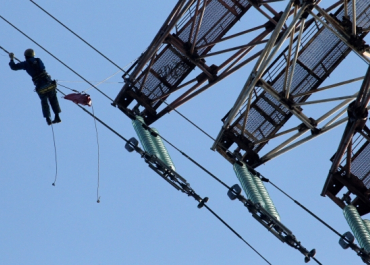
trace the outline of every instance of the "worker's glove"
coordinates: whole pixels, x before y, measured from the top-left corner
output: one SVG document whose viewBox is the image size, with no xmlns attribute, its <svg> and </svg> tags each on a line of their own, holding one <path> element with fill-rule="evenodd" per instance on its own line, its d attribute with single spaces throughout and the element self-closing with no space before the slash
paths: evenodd
<svg viewBox="0 0 370 265">
<path fill-rule="evenodd" d="M 14 53 L 9 53 L 9 57 L 12 61 L 14 58 Z"/>
</svg>

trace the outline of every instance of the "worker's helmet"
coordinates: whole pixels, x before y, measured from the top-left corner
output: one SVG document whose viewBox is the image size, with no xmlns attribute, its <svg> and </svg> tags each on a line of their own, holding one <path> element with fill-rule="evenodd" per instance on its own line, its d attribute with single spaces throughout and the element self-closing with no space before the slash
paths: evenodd
<svg viewBox="0 0 370 265">
<path fill-rule="evenodd" d="M 25 49 L 24 56 L 27 57 L 34 57 L 35 55 L 35 53 L 33 49 L 27 49 L 26 51 Z"/>
</svg>

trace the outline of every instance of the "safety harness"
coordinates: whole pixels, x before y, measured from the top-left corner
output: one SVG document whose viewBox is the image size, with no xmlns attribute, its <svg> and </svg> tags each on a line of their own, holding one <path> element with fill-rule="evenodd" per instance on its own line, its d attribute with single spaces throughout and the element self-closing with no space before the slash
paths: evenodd
<svg viewBox="0 0 370 265">
<path fill-rule="evenodd" d="M 57 85 L 55 80 L 52 81 L 50 75 L 44 70 L 40 70 L 40 65 L 39 58 L 35 58 L 35 61 L 32 63 L 28 61 L 27 61 L 31 66 L 36 73 L 37 73 L 32 79 L 33 82 L 36 87 L 35 91 L 39 94 L 44 94 L 48 92 L 56 89 Z M 38 88 L 38 84 L 45 84 L 39 87 Z"/>
</svg>

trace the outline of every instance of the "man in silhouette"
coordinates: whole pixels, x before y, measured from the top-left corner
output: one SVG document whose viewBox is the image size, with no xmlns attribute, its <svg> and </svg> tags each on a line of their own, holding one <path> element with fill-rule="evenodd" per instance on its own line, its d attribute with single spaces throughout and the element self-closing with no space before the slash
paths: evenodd
<svg viewBox="0 0 370 265">
<path fill-rule="evenodd" d="M 41 99 L 42 111 L 48 125 L 50 125 L 53 123 L 60 123 L 61 121 L 59 114 L 61 111 L 56 94 L 56 82 L 53 80 L 52 82 L 50 75 L 45 71 L 45 67 L 43 63 L 40 58 L 35 58 L 35 52 L 31 49 L 27 49 L 24 53 L 25 61 L 18 63 L 14 63 L 14 54 L 9 52 L 10 61 L 9 65 L 12 70 L 25 70 L 30 75 L 35 86 L 35 90 Z M 49 101 L 55 116 L 53 122 L 50 117 L 50 110 L 48 102 Z"/>
</svg>

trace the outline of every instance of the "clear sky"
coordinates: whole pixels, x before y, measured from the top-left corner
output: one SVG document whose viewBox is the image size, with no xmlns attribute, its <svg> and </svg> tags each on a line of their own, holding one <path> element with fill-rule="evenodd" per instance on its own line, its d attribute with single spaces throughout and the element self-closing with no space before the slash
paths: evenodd
<svg viewBox="0 0 370 265">
<path fill-rule="evenodd" d="M 98 150 L 93 119 L 72 103 L 58 96 L 62 110 L 61 123 L 54 126 L 57 151 L 58 179 L 54 188 L 55 164 L 52 132 L 42 117 L 40 103 L 30 78 L 24 71 L 10 71 L 8 55 L 0 49 L 0 137 L 0 265 L 32 265 L 87 264 L 91 265 L 144 264 L 267 264 L 205 209 L 197 209 L 197 202 L 174 189 L 144 163 L 138 154 L 126 152 L 123 141 L 102 126 L 98 125 L 100 149 L 100 204 L 96 203 L 98 175 Z M 55 1 L 39 0 L 36 2 L 123 68 L 128 65 L 145 50 L 176 2 L 167 0 L 157 1 L 86 1 Z M 293 197 L 342 233 L 350 230 L 340 208 L 329 199 L 319 196 L 331 165 L 329 160 L 336 151 L 344 126 L 330 132 L 259 167 L 258 170 Z M 29 1 L 23 0 L 1 1 L 0 14 L 85 78 L 95 84 L 116 73 L 118 69 L 91 49 L 49 17 Z M 257 222 L 240 202 L 228 200 L 226 189 L 195 166 L 174 149 L 167 146 L 177 170 L 200 196 L 209 196 L 208 206 L 216 212 L 246 240 L 273 264 L 291 265 L 304 264 L 303 255 L 277 239 Z M 267 183 L 267 188 L 281 216 L 281 220 L 307 249 L 316 248 L 318 260 L 325 264 L 362 264 L 360 260 L 352 250 L 343 250 L 338 243 L 338 237 Z M 229 185 L 238 183 L 230 163 L 217 153 L 210 150 L 212 141 L 174 112 L 165 116 L 153 125 L 162 135 Z M 215 138 L 222 125 L 221 120 L 234 103 L 254 63 L 177 109 Z M 42 60 L 51 76 L 62 84 L 79 91 L 91 88 L 77 76 L 2 20 L 0 20 L 0 45 L 22 60 L 24 49 L 33 48 Z M 112 107 L 108 99 L 93 89 L 90 92 L 97 116 L 125 137 L 136 136 L 129 118 L 116 108 Z M 326 85 L 365 75 L 368 66 L 352 53 L 326 81 Z M 123 87 L 121 72 L 98 87 L 113 99 Z M 325 98 L 334 95 L 351 95 L 360 88 L 361 81 L 311 99 Z M 255 19 L 254 14 L 242 18 L 235 30 L 249 28 Z M 324 110 L 318 105 L 311 109 L 312 117 L 318 117 Z M 282 10 L 287 2 L 272 4 L 278 10 Z M 322 1 L 323 8 L 331 5 L 333 1 Z M 66 94 L 71 91 L 60 87 Z"/>
</svg>

